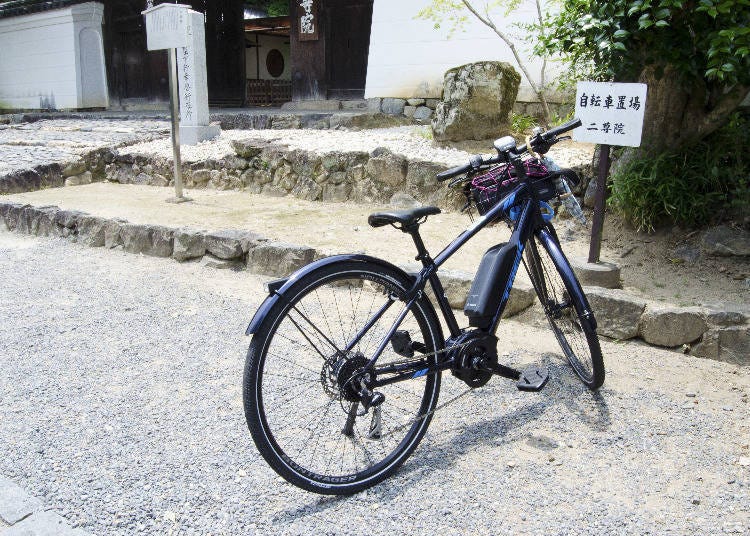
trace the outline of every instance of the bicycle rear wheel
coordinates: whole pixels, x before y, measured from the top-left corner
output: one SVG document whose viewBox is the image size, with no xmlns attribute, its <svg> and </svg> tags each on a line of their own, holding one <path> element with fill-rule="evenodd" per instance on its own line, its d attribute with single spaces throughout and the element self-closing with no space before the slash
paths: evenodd
<svg viewBox="0 0 750 536">
<path fill-rule="evenodd" d="M 403 307 L 403 302 L 397 300 L 349 352 L 344 349 L 392 296 L 402 297 L 411 284 L 402 273 L 377 263 L 345 261 L 322 267 L 304 277 L 284 295 L 254 336 L 248 351 L 243 386 L 245 414 L 252 437 L 261 454 L 273 469 L 291 483 L 310 491 L 326 494 L 350 494 L 366 489 L 391 475 L 410 455 L 425 433 L 438 400 L 440 374 L 436 373 L 376 388 L 386 399 L 381 405 L 366 412 L 353 392 L 351 381 L 372 356 Z M 398 329 L 408 333 L 412 341 L 424 344 L 428 354 L 443 347 L 441 328 L 432 308 L 424 298 L 415 303 Z M 378 366 L 405 360 L 388 344 L 377 362 Z"/>
<path fill-rule="evenodd" d="M 584 303 L 579 303 L 573 298 L 577 293 L 571 290 L 581 288 L 574 276 L 568 277 L 555 262 L 546 247 L 545 243 L 535 236 L 527 241 L 525 266 L 555 336 L 569 363 L 578 377 L 592 390 L 598 389 L 604 383 L 605 373 L 599 340 L 595 330 L 593 318 L 581 318 L 587 308 Z"/>
</svg>

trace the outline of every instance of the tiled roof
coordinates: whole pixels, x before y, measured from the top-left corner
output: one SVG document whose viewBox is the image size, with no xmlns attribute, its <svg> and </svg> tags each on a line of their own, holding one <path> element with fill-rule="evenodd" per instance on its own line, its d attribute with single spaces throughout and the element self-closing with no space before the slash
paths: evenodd
<svg viewBox="0 0 750 536">
<path fill-rule="evenodd" d="M 65 7 L 86 1 L 87 0 L 10 0 L 4 1 L 0 0 L 0 18 L 5 18 Z"/>
</svg>

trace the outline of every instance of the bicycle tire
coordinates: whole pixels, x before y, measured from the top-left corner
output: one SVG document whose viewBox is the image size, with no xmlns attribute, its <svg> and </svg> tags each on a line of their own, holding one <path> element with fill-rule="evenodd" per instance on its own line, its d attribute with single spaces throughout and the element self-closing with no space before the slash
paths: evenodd
<svg viewBox="0 0 750 536">
<path fill-rule="evenodd" d="M 546 247 L 546 243 L 535 236 L 528 240 L 526 248 L 526 268 L 552 330 L 572 369 L 585 385 L 594 391 L 604 383 L 605 373 L 603 359 L 593 317 L 582 319 L 582 314 L 587 308 L 585 304 L 570 299 L 577 294 L 573 289 L 580 289 L 580 285 L 575 276 L 569 277 L 560 268 Z"/>
<path fill-rule="evenodd" d="M 261 455 L 280 476 L 298 487 L 321 494 L 343 495 L 356 493 L 377 484 L 395 472 L 414 450 L 426 432 L 438 399 L 441 376 L 439 372 L 378 388 L 386 397 L 380 407 L 381 429 L 375 438 L 370 437 L 375 410 L 355 419 L 349 435 L 344 432 L 353 403 L 346 400 L 341 387 L 332 376 L 332 357 L 337 354 L 332 345 L 341 349 L 392 293 L 401 298 L 412 284 L 409 278 L 399 271 L 375 263 L 346 261 L 323 267 L 301 278 L 269 313 L 253 338 L 248 350 L 243 383 L 244 410 L 249 430 Z M 413 341 L 423 342 L 431 353 L 443 348 L 442 330 L 432 307 L 424 296 L 414 304 L 399 329 L 409 331 Z M 346 363 L 361 364 L 364 357 L 378 346 L 393 320 L 403 308 L 403 302 L 397 300 L 346 357 Z M 404 359 L 389 344 L 378 360 L 377 365 Z M 309 325 L 302 315 L 312 320 Z"/>
</svg>

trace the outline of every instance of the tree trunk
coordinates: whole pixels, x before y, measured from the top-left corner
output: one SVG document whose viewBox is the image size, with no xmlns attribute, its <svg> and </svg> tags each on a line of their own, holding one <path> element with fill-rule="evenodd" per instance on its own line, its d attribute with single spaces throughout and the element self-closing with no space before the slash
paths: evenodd
<svg viewBox="0 0 750 536">
<path fill-rule="evenodd" d="M 638 152 L 642 154 L 651 154 L 674 150 L 696 143 L 725 124 L 731 113 L 738 107 L 750 90 L 749 86 L 736 86 L 731 90 L 712 99 L 703 80 L 687 83 L 671 66 L 660 70 L 654 67 L 646 67 L 641 74 L 638 81 L 648 85 L 642 142 Z"/>
</svg>

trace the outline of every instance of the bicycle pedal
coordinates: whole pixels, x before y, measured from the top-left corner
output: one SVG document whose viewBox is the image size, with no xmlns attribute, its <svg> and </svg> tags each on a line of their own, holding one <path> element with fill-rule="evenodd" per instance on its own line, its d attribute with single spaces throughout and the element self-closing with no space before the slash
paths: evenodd
<svg viewBox="0 0 750 536">
<path fill-rule="evenodd" d="M 519 391 L 540 391 L 547 384 L 549 377 L 549 372 L 547 367 L 527 367 L 522 373 L 516 385 Z"/>
</svg>

